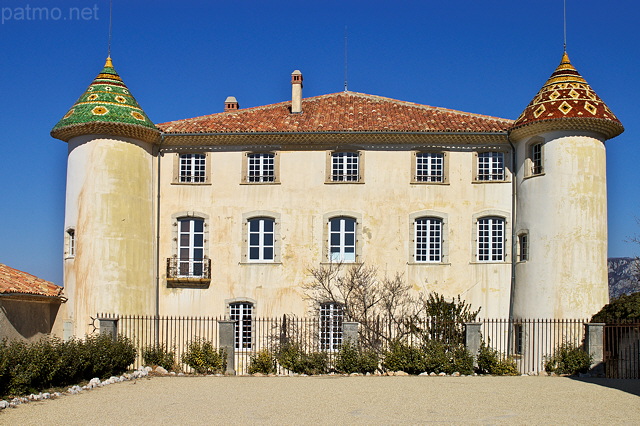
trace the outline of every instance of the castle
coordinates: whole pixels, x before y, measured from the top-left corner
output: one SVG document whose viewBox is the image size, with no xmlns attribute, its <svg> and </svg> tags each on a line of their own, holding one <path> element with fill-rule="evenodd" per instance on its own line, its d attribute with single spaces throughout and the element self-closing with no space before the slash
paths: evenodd
<svg viewBox="0 0 640 426">
<path fill-rule="evenodd" d="M 303 75 L 297 70 L 291 76 L 292 100 L 243 110 L 235 98 L 226 98 L 224 112 L 154 125 L 114 69 L 111 58 L 81 97 L 53 128 L 51 135 L 68 143 L 64 270 L 65 293 L 69 299 L 64 319 L 65 335 L 84 335 L 89 318 L 100 312 L 145 315 L 225 315 L 233 319 L 308 313 L 310 308 L 301 288 L 311 267 L 333 263 L 373 265 L 385 274 L 401 273 L 412 287 L 452 297 L 459 294 L 485 317 L 544 318 L 585 318 L 607 304 L 607 213 L 605 141 L 622 133 L 623 125 L 574 68 L 565 52 L 559 65 L 516 121 L 423 105 L 349 91 L 303 99 Z M 334 315 L 336 306 L 323 306 L 320 315 Z"/>
</svg>

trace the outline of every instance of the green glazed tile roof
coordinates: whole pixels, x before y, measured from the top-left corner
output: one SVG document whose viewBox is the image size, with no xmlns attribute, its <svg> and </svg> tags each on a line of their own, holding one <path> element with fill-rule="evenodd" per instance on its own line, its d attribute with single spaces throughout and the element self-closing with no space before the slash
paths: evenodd
<svg viewBox="0 0 640 426">
<path fill-rule="evenodd" d="M 93 134 L 102 134 L 129 137 L 149 142 L 155 142 L 159 137 L 159 131 L 141 108 L 113 67 L 111 58 L 107 58 L 104 68 L 93 81 L 84 93 L 59 122 L 54 127 L 51 132 L 52 136 L 67 142 L 75 136 Z"/>
</svg>

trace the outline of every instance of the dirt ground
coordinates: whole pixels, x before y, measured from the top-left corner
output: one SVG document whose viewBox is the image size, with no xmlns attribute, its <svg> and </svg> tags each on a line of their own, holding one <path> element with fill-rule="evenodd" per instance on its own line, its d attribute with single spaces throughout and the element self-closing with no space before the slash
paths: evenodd
<svg viewBox="0 0 640 426">
<path fill-rule="evenodd" d="M 154 377 L 116 384 L 48 401 L 33 402 L 0 412 L 0 424 L 22 425 L 203 424 L 308 424 L 328 423 L 339 424 L 414 424 L 437 423 L 468 424 L 640 424 L 640 380 L 578 379 L 556 377 L 357 377 L 324 376 L 320 377 Z"/>
</svg>

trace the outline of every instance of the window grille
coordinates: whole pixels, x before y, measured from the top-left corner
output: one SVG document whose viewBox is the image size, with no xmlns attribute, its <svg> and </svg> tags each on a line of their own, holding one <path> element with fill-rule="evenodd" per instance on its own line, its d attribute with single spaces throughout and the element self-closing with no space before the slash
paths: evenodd
<svg viewBox="0 0 640 426">
<path fill-rule="evenodd" d="M 343 330 L 342 326 L 343 320 L 343 306 L 336 303 L 330 302 L 320 304 L 320 350 L 325 351 L 335 351 L 339 350 L 342 344 L 343 336 Z"/>
<path fill-rule="evenodd" d="M 230 311 L 230 320 L 235 321 L 235 349 L 252 349 L 252 328 L 253 304 L 248 302 L 240 302 L 238 303 L 233 303 L 229 305 Z"/>
<path fill-rule="evenodd" d="M 484 262 L 497 261 L 504 261 L 504 240 L 505 236 L 504 229 L 504 219 L 495 217 L 486 217 L 478 219 L 477 225 L 478 229 L 478 238 L 477 255 L 478 261 Z"/>
<path fill-rule="evenodd" d="M 260 182 L 275 182 L 275 155 L 272 153 L 255 153 L 253 154 L 248 154 L 247 182 L 259 183 Z"/>
<path fill-rule="evenodd" d="M 335 152 L 331 154 L 332 168 L 331 180 L 335 182 L 354 182 L 359 181 L 359 154 L 352 152 Z"/>
<path fill-rule="evenodd" d="M 416 175 L 415 180 L 418 182 L 444 182 L 444 153 L 418 153 L 416 156 Z"/>
<path fill-rule="evenodd" d="M 180 170 L 179 181 L 186 183 L 201 183 L 205 182 L 206 174 L 205 175 L 206 167 L 206 156 L 203 154 L 182 154 L 180 157 Z"/>
<path fill-rule="evenodd" d="M 477 181 L 501 181 L 505 179 L 504 160 L 504 153 L 500 152 L 484 152 L 478 154 L 478 174 Z"/>
<path fill-rule="evenodd" d="M 437 218 L 427 217 L 416 219 L 414 224 L 415 262 L 442 262 L 442 220 Z"/>
</svg>

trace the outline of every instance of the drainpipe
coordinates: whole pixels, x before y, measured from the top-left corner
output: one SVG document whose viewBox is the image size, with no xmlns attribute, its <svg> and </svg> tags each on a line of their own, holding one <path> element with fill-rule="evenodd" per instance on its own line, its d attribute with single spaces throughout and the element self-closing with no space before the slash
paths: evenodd
<svg viewBox="0 0 640 426">
<path fill-rule="evenodd" d="M 514 308 L 514 295 L 516 283 L 516 264 L 517 242 L 516 228 L 517 202 L 517 180 L 516 159 L 517 161 L 516 149 L 510 138 L 510 132 L 507 132 L 507 140 L 512 150 L 512 196 L 511 233 L 512 245 L 511 268 L 511 280 L 509 300 L 509 322 L 510 326 L 508 332 L 508 338 L 507 355 L 511 355 L 513 343 L 513 331 L 512 322 L 514 318 L 513 310 Z"/>
</svg>

